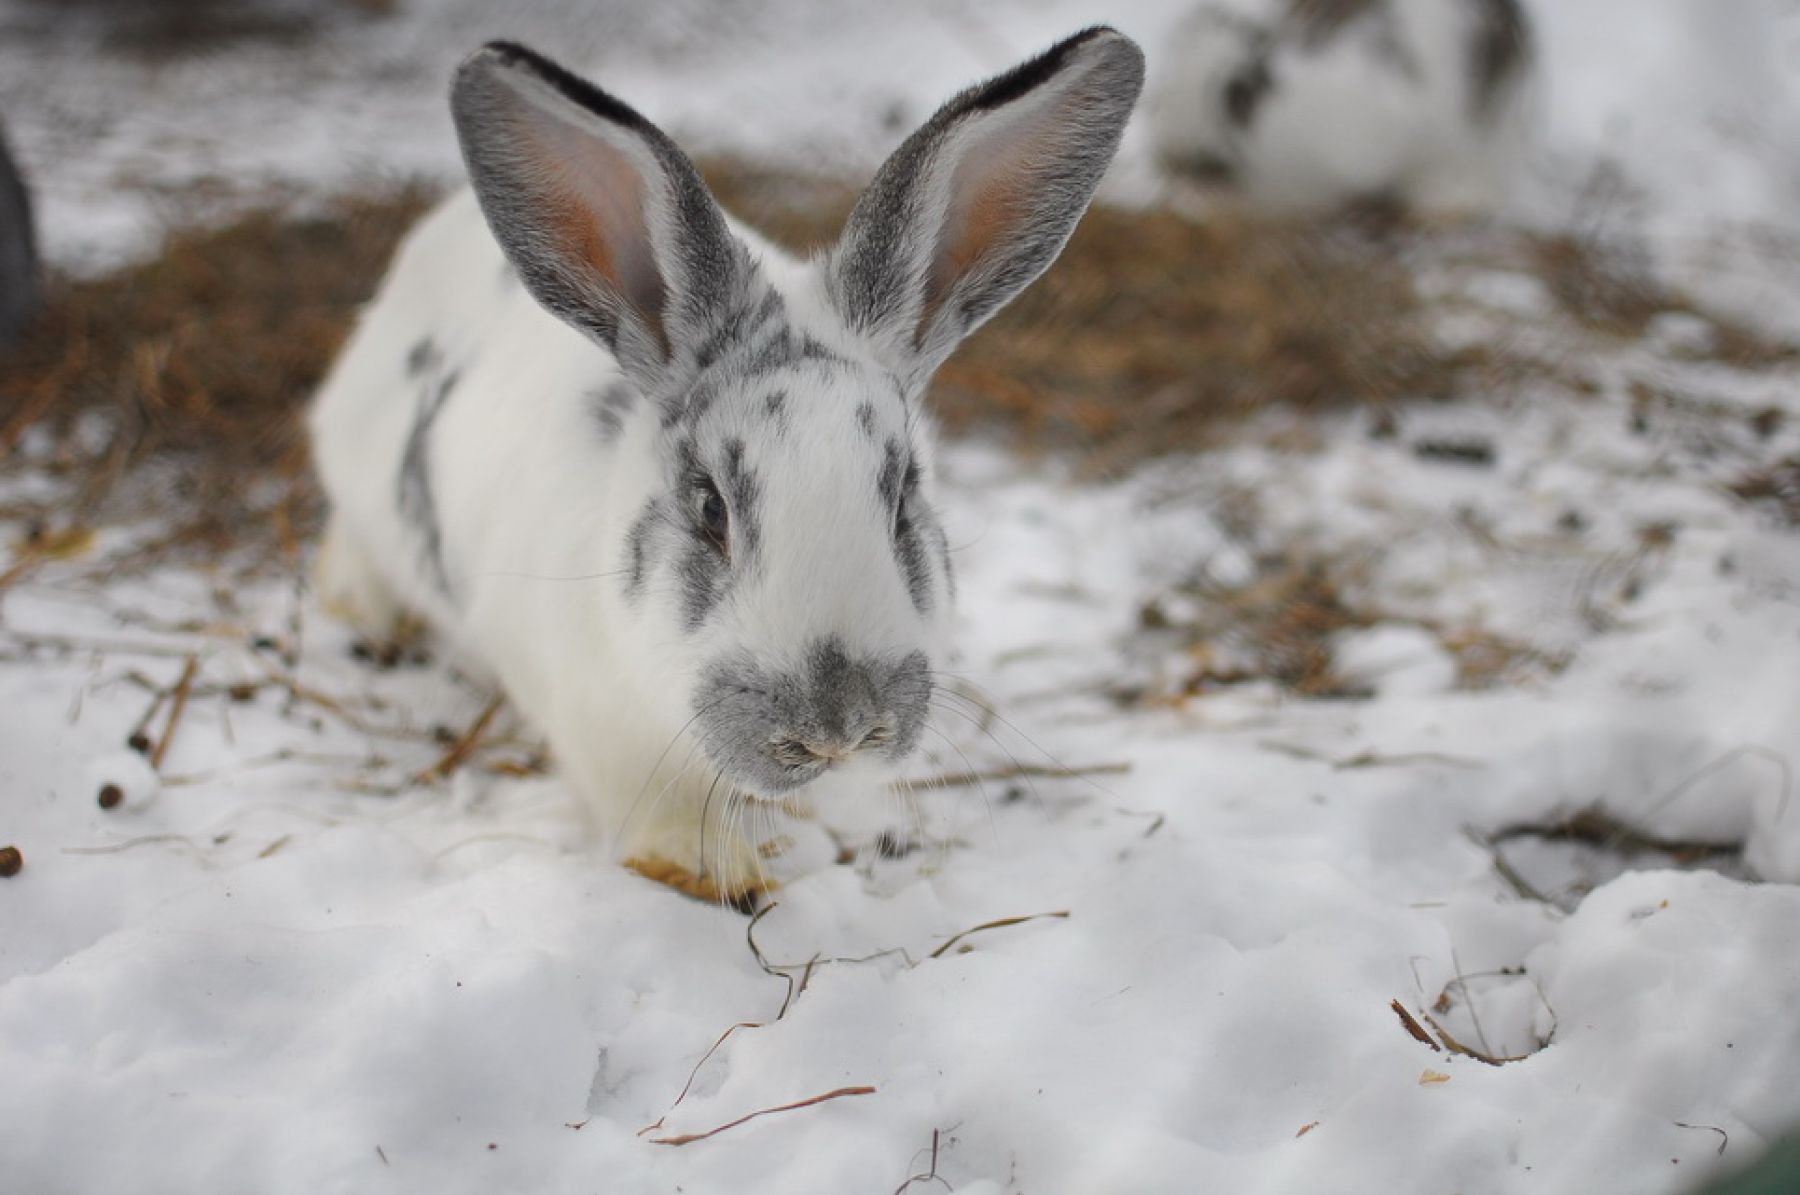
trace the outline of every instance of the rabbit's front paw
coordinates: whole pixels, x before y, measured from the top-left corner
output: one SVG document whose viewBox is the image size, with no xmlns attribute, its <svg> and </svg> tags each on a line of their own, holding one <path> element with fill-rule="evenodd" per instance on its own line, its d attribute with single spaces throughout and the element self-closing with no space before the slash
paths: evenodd
<svg viewBox="0 0 1800 1195">
<path fill-rule="evenodd" d="M 731 906 L 743 912 L 753 912 L 778 885 L 764 870 L 761 854 L 746 836 L 728 831 L 722 834 L 710 833 L 702 849 L 698 824 L 683 826 L 670 822 L 648 833 L 634 835 L 623 851 L 623 866 L 651 880 L 705 902 Z"/>
<path fill-rule="evenodd" d="M 328 523 L 314 563 L 313 582 L 322 609 L 333 618 L 343 622 L 376 642 L 400 642 L 411 633 L 404 611 L 384 579 L 343 526 L 340 517 L 334 514 Z"/>
</svg>

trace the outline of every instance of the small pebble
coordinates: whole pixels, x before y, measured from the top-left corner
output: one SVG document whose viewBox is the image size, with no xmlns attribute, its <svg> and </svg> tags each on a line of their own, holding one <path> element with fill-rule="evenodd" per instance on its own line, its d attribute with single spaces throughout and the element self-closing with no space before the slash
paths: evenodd
<svg viewBox="0 0 1800 1195">
<path fill-rule="evenodd" d="M 0 847 L 0 878 L 11 878 L 19 873 L 23 865 L 22 852 L 15 846 Z"/>
<path fill-rule="evenodd" d="M 101 810 L 118 811 L 143 807 L 154 799 L 160 787 L 160 780 L 144 752 L 120 750 L 106 753 L 89 761 L 84 774 L 89 791 L 96 793 L 96 803 Z"/>
<path fill-rule="evenodd" d="M 150 751 L 152 746 L 151 741 L 147 734 L 142 731 L 135 731 L 127 738 L 127 746 L 133 751 L 146 756 Z"/>
</svg>

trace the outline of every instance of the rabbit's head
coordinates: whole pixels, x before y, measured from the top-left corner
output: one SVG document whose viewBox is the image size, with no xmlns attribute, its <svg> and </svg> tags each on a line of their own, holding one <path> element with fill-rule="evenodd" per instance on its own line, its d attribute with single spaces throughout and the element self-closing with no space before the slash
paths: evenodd
<svg viewBox="0 0 1800 1195">
<path fill-rule="evenodd" d="M 1096 28 L 951 101 L 894 153 L 857 204 L 837 245 L 805 264 L 760 251 L 733 230 L 688 157 L 638 113 L 531 52 L 511 44 L 490 44 L 461 65 L 453 90 L 453 111 L 475 191 L 493 233 L 536 300 L 615 357 L 623 376 L 593 396 L 595 439 L 567 450 L 589 454 L 596 487 L 608 486 L 622 638 L 639 674 L 615 679 L 652 703 L 678 689 L 672 708 L 722 775 L 748 796 L 778 798 L 843 763 L 894 764 L 913 749 L 923 730 L 953 600 L 950 549 L 933 507 L 926 382 L 953 347 L 1049 265 L 1066 241 L 1111 158 L 1142 81 L 1142 55 L 1127 38 Z"/>
</svg>

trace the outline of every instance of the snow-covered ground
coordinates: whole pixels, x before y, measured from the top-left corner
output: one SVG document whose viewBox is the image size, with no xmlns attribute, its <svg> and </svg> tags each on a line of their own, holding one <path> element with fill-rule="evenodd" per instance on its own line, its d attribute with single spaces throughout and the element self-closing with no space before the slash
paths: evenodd
<svg viewBox="0 0 1800 1195">
<path fill-rule="evenodd" d="M 946 452 L 946 517 L 958 560 L 969 717 L 945 715 L 917 777 L 994 776 L 890 797 L 884 850 L 873 818 L 855 860 L 834 865 L 819 830 L 801 824 L 778 903 L 756 920 L 694 903 L 612 866 L 555 777 L 520 774 L 535 748 L 504 711 L 449 781 L 419 782 L 488 701 L 442 661 L 374 669 L 292 583 L 243 588 L 191 571 L 95 586 L 80 559 L 36 570 L 0 594 L 0 841 L 20 848 L 24 868 L 0 884 L 0 1191 L 369 1192 L 891 1191 L 1032 1192 L 1674 1192 L 1743 1162 L 1800 1121 L 1800 534 L 1775 502 L 1744 502 L 1728 486 L 1800 451 L 1799 370 L 1739 372 L 1690 357 L 1704 326 L 1666 320 L 1646 342 L 1578 361 L 1593 395 L 1548 388 L 1402 410 L 1398 435 L 1373 436 L 1364 415 L 1260 416 L 1220 450 L 1100 486 L 966 442 Z M 702 145 L 872 161 L 939 96 L 1096 14 L 1076 4 L 900 7 L 792 2 L 753 16 L 736 8 L 442 4 L 334 32 L 331 55 L 247 45 L 162 69 L 91 53 L 92 29 L 0 42 L 0 107 L 41 187 L 53 254 L 89 265 L 144 246 L 162 195 L 210 171 L 316 192 L 374 166 L 442 174 L 455 163 L 435 81 L 460 48 L 496 30 L 594 52 L 610 84 Z M 1536 6 L 1550 40 L 1553 182 L 1573 194 L 1607 147 L 1644 189 L 1646 235 L 1682 239 L 1792 219 L 1796 163 L 1761 141 L 1720 141 L 1708 114 L 1750 102 L 1774 130 L 1797 111 L 1788 9 L 1747 5 L 1699 42 L 1679 35 L 1716 5 L 1669 3 L 1619 45 L 1620 2 Z M 1375 625 L 1342 633 L 1336 663 L 1369 698 L 1303 702 L 1260 683 L 1182 696 L 1202 657 L 1145 621 L 1182 623 L 1197 582 L 1241 586 L 1278 554 L 1341 566 Z M 1446 335 L 1555 335 L 1535 281 L 1501 271 L 1443 280 Z M 1596 806 L 1647 837 L 1734 846 L 1717 870 L 1644 855 L 1505 834 Z M 1799 337 L 1788 259 L 1771 255 L 1711 281 Z M 1446 643 L 1475 632 L 1532 647 L 1536 660 L 1491 688 L 1462 688 Z M 124 740 L 193 659 L 188 701 L 157 770 Z M 1172 4 L 1106 14 L 1150 43 Z M 1411 1017 L 1501 1064 L 1416 1040 L 1392 1004 Z M 1438 442 L 1491 445 L 1487 465 L 1417 451 Z M 0 23 L 39 23 L 51 6 L 14 0 Z M 665 1142 L 834 1092 L 686 1145 Z"/>
</svg>

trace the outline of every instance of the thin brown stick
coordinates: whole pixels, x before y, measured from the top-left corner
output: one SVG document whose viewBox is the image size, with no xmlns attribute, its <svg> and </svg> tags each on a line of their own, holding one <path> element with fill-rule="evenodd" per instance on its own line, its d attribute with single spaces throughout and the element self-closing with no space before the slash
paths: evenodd
<svg viewBox="0 0 1800 1195">
<path fill-rule="evenodd" d="M 1469 1057 L 1488 1065 L 1497 1067 L 1509 1062 L 1523 1061 L 1527 1055 L 1510 1056 L 1494 1054 L 1467 1046 L 1452 1036 L 1436 1018 L 1427 1012 L 1422 1014 L 1442 1041 L 1444 1046 L 1450 1053 Z"/>
<path fill-rule="evenodd" d="M 928 1170 L 912 1174 L 895 1189 L 893 1195 L 901 1195 L 917 1183 L 938 1182 L 948 1191 L 954 1191 L 949 1182 L 938 1174 L 940 1139 L 941 1130 L 934 1128 L 932 1132 L 932 1139 L 930 1149 L 930 1165 Z"/>
<path fill-rule="evenodd" d="M 62 847 L 61 853 L 69 855 L 103 855 L 121 853 L 144 845 L 169 844 L 182 846 L 197 854 L 202 853 L 202 848 L 186 835 L 166 833 L 142 836 L 109 845 L 85 847 Z"/>
<path fill-rule="evenodd" d="M 754 914 L 746 925 L 746 941 L 756 963 L 765 974 L 783 979 L 787 985 L 787 991 L 776 1019 L 784 1017 L 796 994 L 796 981 L 791 974 L 769 963 L 754 938 L 754 930 L 760 921 L 779 906 L 780 901 L 772 901 Z"/>
<path fill-rule="evenodd" d="M 1430 1047 L 1435 1052 L 1442 1052 L 1442 1048 L 1419 1023 L 1398 999 L 1392 999 L 1390 1006 L 1408 1033 L 1416 1040 Z"/>
<path fill-rule="evenodd" d="M 739 1029 L 751 1029 L 764 1027 L 762 1022 L 739 1022 L 726 1029 L 705 1052 L 692 1069 L 679 1094 L 662 1116 L 655 1122 L 637 1131 L 636 1135 L 640 1137 L 663 1127 L 667 1115 L 673 1112 L 683 1101 L 689 1093 L 700 1071 L 717 1050 Z"/>
<path fill-rule="evenodd" d="M 449 778 L 476 750 L 484 733 L 504 703 L 503 695 L 495 695 L 476 719 L 437 762 L 417 775 L 416 780 L 421 784 Z"/>
<path fill-rule="evenodd" d="M 1435 752 L 1421 752 L 1389 754 L 1366 750 L 1347 756 L 1334 756 L 1303 745 L 1270 739 L 1260 741 L 1257 745 L 1263 749 L 1305 761 L 1323 763 L 1338 771 L 1394 766 L 1433 765 L 1482 771 L 1487 765 L 1478 760 Z"/>
<path fill-rule="evenodd" d="M 142 751 L 148 742 L 147 732 L 150 725 L 163 708 L 170 696 L 167 690 L 156 687 L 150 704 L 128 734 L 127 743 Z"/>
<path fill-rule="evenodd" d="M 159 771 L 176 732 L 190 696 L 199 665 L 197 656 L 189 654 L 182 672 L 172 692 L 170 712 L 163 731 L 150 756 L 150 764 L 153 769 Z"/>
<path fill-rule="evenodd" d="M 774 1114 L 802 1109 L 840 1098 L 875 1094 L 877 1089 L 868 1085 L 841 1088 L 801 1100 L 755 1111 L 706 1131 L 667 1137 L 651 1138 L 650 1143 L 662 1145 L 679 1146 L 710 1138 L 755 1119 Z"/>
<path fill-rule="evenodd" d="M 1041 919 L 1068 919 L 1071 914 L 1067 909 L 1048 912 L 1003 918 L 984 923 L 959 932 L 945 941 L 927 955 L 927 959 L 935 959 L 940 957 L 962 940 L 977 933 L 1014 926 Z"/>
<path fill-rule="evenodd" d="M 1022 764 L 984 771 L 968 771 L 913 781 L 914 786 L 926 788 L 972 787 L 988 783 L 1014 779 L 1059 779 L 1080 778 L 1098 775 L 1115 775 L 1128 773 L 1132 766 L 1128 761 L 1075 767 Z"/>
<path fill-rule="evenodd" d="M 192 654 L 190 649 L 172 644 L 65 635 L 53 633 L 8 631 L 7 639 L 25 649 L 51 649 L 67 652 L 86 651 L 101 655 L 110 653 L 147 656 L 184 658 Z"/>
</svg>

